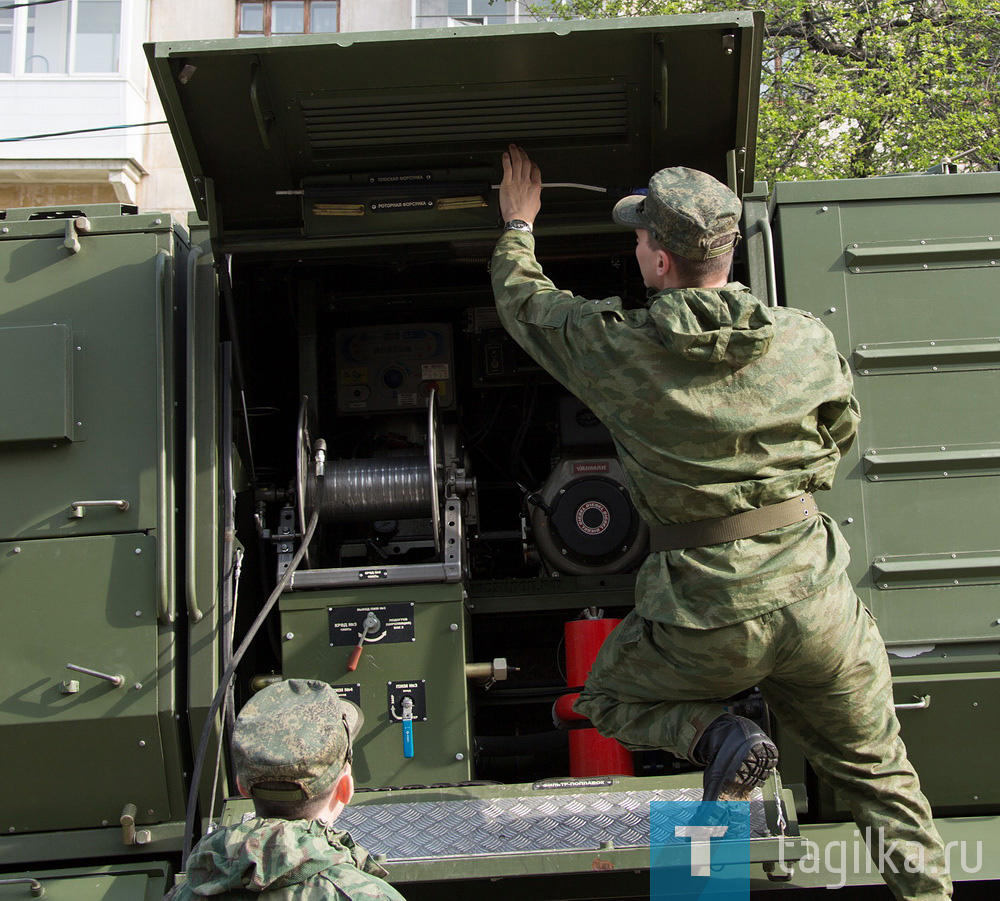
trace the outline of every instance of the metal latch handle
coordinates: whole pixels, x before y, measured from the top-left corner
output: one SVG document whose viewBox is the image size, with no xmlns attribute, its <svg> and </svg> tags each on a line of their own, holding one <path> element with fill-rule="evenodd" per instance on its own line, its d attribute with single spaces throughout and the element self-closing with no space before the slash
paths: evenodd
<svg viewBox="0 0 1000 901">
<path fill-rule="evenodd" d="M 45 891 L 44 887 L 39 880 L 31 877 L 19 877 L 15 878 L 4 878 L 0 879 L 0 885 L 30 884 L 30 892 L 33 897 L 43 897 Z"/>
<path fill-rule="evenodd" d="M 81 666 L 67 663 L 66 668 L 76 672 L 78 672 L 98 678 L 107 681 L 116 687 L 121 687 L 124 683 L 124 676 L 117 674 L 108 674 Z"/>
<path fill-rule="evenodd" d="M 150 842 L 151 834 L 149 830 L 136 830 L 137 806 L 132 803 L 128 803 L 124 806 L 120 819 L 122 830 L 122 841 L 125 846 L 138 845 L 144 845 Z"/>
<path fill-rule="evenodd" d="M 112 499 L 110 500 L 89 500 L 75 501 L 71 503 L 68 518 L 82 518 L 85 512 L 85 508 L 92 507 L 114 507 L 123 512 L 127 511 L 130 505 L 128 501 L 124 499 Z"/>
<path fill-rule="evenodd" d="M 912 703 L 895 703 L 893 707 L 897 710 L 906 710 L 925 709 L 929 707 L 931 702 L 931 695 L 926 695 L 920 697 Z"/>
<path fill-rule="evenodd" d="M 75 254 L 79 252 L 81 247 L 77 233 L 88 233 L 91 229 L 91 222 L 85 217 L 70 218 L 66 223 L 64 242 L 64 246 L 71 254 Z"/>
</svg>

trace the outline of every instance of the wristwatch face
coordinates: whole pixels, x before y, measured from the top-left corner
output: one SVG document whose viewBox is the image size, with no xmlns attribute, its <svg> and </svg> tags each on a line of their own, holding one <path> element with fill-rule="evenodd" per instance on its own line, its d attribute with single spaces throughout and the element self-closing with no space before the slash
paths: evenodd
<svg viewBox="0 0 1000 901">
<path fill-rule="evenodd" d="M 519 219 L 514 219 L 505 223 L 504 230 L 519 230 L 528 232 L 532 232 L 532 226 L 526 221 Z"/>
</svg>

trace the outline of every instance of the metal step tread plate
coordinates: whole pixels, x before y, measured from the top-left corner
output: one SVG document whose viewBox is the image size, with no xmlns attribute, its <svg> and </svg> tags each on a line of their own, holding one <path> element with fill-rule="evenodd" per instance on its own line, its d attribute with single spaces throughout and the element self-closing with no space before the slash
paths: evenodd
<svg viewBox="0 0 1000 901">
<path fill-rule="evenodd" d="M 403 862 L 454 857 L 479 857 L 538 852 L 592 851 L 605 846 L 619 849 L 648 847 L 650 842 L 650 802 L 677 802 L 676 811 L 666 805 L 656 816 L 657 825 L 673 836 L 673 825 L 686 825 L 701 796 L 701 788 L 675 788 L 671 789 L 611 791 L 596 793 L 565 793 L 408 802 L 351 804 L 339 817 L 336 826 L 362 838 L 364 845 L 385 854 L 389 861 Z M 749 839 L 770 837 L 762 798 L 759 791 L 751 799 L 741 837 Z"/>
</svg>

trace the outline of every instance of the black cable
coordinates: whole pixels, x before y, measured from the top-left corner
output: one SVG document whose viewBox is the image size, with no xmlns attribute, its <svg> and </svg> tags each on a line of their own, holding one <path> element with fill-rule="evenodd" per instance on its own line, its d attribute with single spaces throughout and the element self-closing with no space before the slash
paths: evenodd
<svg viewBox="0 0 1000 901">
<path fill-rule="evenodd" d="M 169 124 L 167 120 L 157 120 L 159 121 L 109 126 L 39 134 L 15 137 L 0 138 L 0 142 L 15 142 L 47 138 L 76 135 L 89 133 L 166 124 Z M 2 6 L 0 10 L 19 8 L 15 6 Z M 57 2 L 57 0 L 45 0 L 45 2 Z"/>
<path fill-rule="evenodd" d="M 0 6 L 0 10 L 9 10 L 50 4 L 57 2 L 66 2 L 66 0 L 25 0 L 25 2 L 17 3 L 8 5 Z"/>
<path fill-rule="evenodd" d="M 312 514 L 304 536 L 288 567 L 254 621 L 226 669 L 223 673 L 211 705 L 208 711 L 195 759 L 187 804 L 182 851 L 181 871 L 185 869 L 193 844 L 195 813 L 206 752 L 214 721 L 223 700 L 227 694 L 230 681 L 249 646 L 294 574 L 314 534 L 319 518 L 319 504 Z"/>
</svg>

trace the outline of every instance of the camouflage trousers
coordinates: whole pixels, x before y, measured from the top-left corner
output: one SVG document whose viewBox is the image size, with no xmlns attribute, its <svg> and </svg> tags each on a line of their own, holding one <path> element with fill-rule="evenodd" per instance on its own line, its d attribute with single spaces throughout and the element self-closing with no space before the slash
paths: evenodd
<svg viewBox="0 0 1000 901">
<path fill-rule="evenodd" d="M 632 750 L 665 749 L 693 761 L 693 749 L 707 726 L 725 711 L 719 700 L 756 685 L 784 731 L 797 741 L 814 770 L 847 802 L 862 835 L 883 836 L 883 850 L 898 842 L 896 849 L 886 852 L 883 877 L 897 898 L 927 901 L 952 897 L 942 843 L 899 734 L 886 651 L 873 619 L 855 594 L 845 574 L 818 594 L 748 621 L 712 630 L 676 627 L 649 621 L 631 612 L 604 643 L 575 709 L 589 718 L 601 734 L 613 737 Z"/>
</svg>

